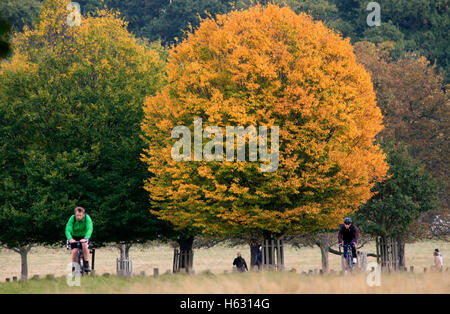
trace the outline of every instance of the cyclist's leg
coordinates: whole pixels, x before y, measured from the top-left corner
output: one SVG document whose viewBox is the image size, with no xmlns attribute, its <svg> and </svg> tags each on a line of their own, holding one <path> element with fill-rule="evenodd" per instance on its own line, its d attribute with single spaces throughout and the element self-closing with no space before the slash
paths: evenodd
<svg viewBox="0 0 450 314">
<path fill-rule="evenodd" d="M 70 243 L 70 245 L 72 253 L 72 262 L 78 262 L 77 259 L 77 244 L 75 243 Z M 73 237 L 74 240 L 78 241 L 80 239 L 77 237 Z"/>
<path fill-rule="evenodd" d="M 353 261 L 351 262 L 355 262 L 356 265 L 357 259 L 357 252 L 356 247 L 352 242 L 351 250 L 352 248 Z"/>
<path fill-rule="evenodd" d="M 89 239 L 88 242 L 82 243 L 84 259 L 85 261 L 89 261 Z"/>
<path fill-rule="evenodd" d="M 76 248 L 71 250 L 72 252 L 72 262 L 77 262 L 77 250 Z"/>
</svg>

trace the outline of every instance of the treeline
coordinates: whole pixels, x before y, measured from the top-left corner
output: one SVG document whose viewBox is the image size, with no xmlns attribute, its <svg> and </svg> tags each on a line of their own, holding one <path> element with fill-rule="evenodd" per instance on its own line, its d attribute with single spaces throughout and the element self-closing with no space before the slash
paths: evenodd
<svg viewBox="0 0 450 314">
<path fill-rule="evenodd" d="M 430 172 L 447 186 L 445 193 L 441 193 L 442 205 L 449 208 L 448 189 L 450 183 L 448 169 L 448 106 L 443 105 L 447 99 L 444 95 L 449 81 L 448 60 L 449 46 L 448 37 L 450 23 L 448 1 L 444 0 L 386 0 L 378 1 L 381 7 L 381 27 L 369 27 L 366 21 L 367 15 L 371 12 L 366 10 L 369 1 L 357 0 L 275 0 L 273 1 L 258 1 L 263 4 L 271 2 L 280 5 L 287 5 L 297 13 L 305 12 L 322 21 L 330 28 L 351 39 L 352 43 L 369 42 L 375 45 L 368 58 L 360 55 L 360 60 L 372 73 L 379 100 L 379 105 L 387 119 L 397 117 L 395 122 L 387 120 L 395 129 L 384 133 L 388 138 L 411 146 L 411 154 L 425 165 Z M 164 0 L 146 1 L 124 0 L 80 0 L 81 12 L 85 14 L 92 14 L 99 9 L 109 8 L 120 12 L 124 20 L 128 22 L 128 30 L 138 37 L 151 41 L 160 40 L 163 46 L 174 44 L 182 39 L 187 30 L 198 27 L 201 18 L 247 8 L 256 2 L 249 0 L 232 1 L 226 0 Z M 19 31 L 26 25 L 31 27 L 40 12 L 40 0 L 5 0 L 0 5 L 0 17 L 12 23 L 14 30 Z M 408 72 L 409 79 L 405 79 L 404 72 Z M 398 111 L 404 111 L 404 116 L 399 115 Z M 419 61 L 422 56 L 427 60 Z M 423 86 L 429 86 L 430 90 Z"/>
<path fill-rule="evenodd" d="M 290 24 L 286 31 L 287 39 L 276 52 L 288 58 L 269 59 L 278 43 L 273 41 L 278 35 L 263 31 L 259 20 L 250 14 L 247 20 L 236 14 L 230 22 L 229 33 L 214 33 L 206 27 L 189 41 L 180 41 L 190 22 L 195 28 L 200 20 L 195 16 L 206 8 L 212 13 L 234 12 L 235 8 L 246 8 L 250 4 L 215 1 L 152 1 L 148 8 L 139 1 L 103 1 L 108 6 L 120 9 L 129 26 L 115 13 L 102 11 L 88 15 L 104 5 L 98 1 L 79 1 L 85 14 L 80 27 L 67 25 L 67 0 L 49 0 L 40 5 L 35 1 L 5 1 L 1 11 L 13 24 L 12 54 L 2 62 L 0 73 L 0 244 L 19 252 L 25 261 L 31 245 L 62 243 L 63 227 L 75 206 L 84 206 L 95 222 L 95 240 L 98 245 L 109 243 L 128 244 L 159 239 L 177 241 L 182 250 L 190 250 L 195 236 L 242 237 L 253 247 L 269 234 L 322 234 L 337 225 L 345 214 L 361 209 L 355 217 L 358 224 L 370 235 L 394 236 L 402 243 L 429 235 L 412 233 L 423 214 L 448 206 L 448 189 L 440 189 L 437 180 L 448 183 L 448 99 L 442 74 L 418 51 L 401 50 L 391 41 L 370 42 L 358 24 L 365 11 L 360 2 L 287 1 L 296 12 L 306 11 L 326 21 L 326 25 L 353 37 L 354 47 L 304 17 L 295 17 L 290 10 L 279 11 L 273 7 L 263 15 L 281 22 L 280 13 L 300 23 Z M 281 134 L 289 139 L 280 172 L 271 177 L 261 177 L 253 166 L 207 164 L 171 165 L 163 157 L 168 125 L 191 121 L 197 113 L 206 121 L 254 121 L 256 111 L 266 122 L 276 120 L 293 134 Z M 303 66 L 285 63 L 303 43 L 294 33 L 299 24 L 315 27 L 319 33 L 307 32 L 306 57 L 315 54 L 316 38 L 325 39 L 324 60 L 335 60 L 319 63 L 305 57 Z M 264 105 L 290 103 L 284 95 L 308 100 L 309 110 L 292 113 L 281 106 L 264 111 Z M 236 49 L 241 55 L 226 54 L 223 45 L 228 35 L 242 40 Z M 246 33 L 238 29 L 246 24 L 262 45 L 250 46 Z M 331 115 L 342 103 L 353 109 L 342 116 Z M 221 50 L 226 67 L 218 67 L 215 59 Z M 374 143 L 376 133 L 384 153 Z M 210 48 L 206 39 L 218 39 Z M 244 99 L 253 105 L 241 109 Z M 365 69 L 357 65 L 352 50 Z M 177 43 L 170 51 L 166 44 Z M 274 63 L 284 71 L 274 71 Z M 312 90 L 313 96 L 306 95 L 305 90 Z"/>
<path fill-rule="evenodd" d="M 367 15 L 371 12 L 367 10 L 368 0 L 275 0 L 271 1 L 233 0 L 156 0 L 149 1 L 123 0 L 78 0 L 83 14 L 93 13 L 98 9 L 108 8 L 119 10 L 125 20 L 129 22 L 128 29 L 138 37 L 144 37 L 152 41 L 159 39 L 165 44 L 170 44 L 183 37 L 184 32 L 191 26 L 195 28 L 199 25 L 200 18 L 207 17 L 207 12 L 213 16 L 217 14 L 224 14 L 237 9 L 245 9 L 257 2 L 264 4 L 271 3 L 288 6 L 296 12 L 306 12 L 312 15 L 315 19 L 323 21 L 331 28 L 351 38 L 352 42 L 367 41 L 378 44 L 387 41 L 396 43 L 391 55 L 399 57 L 408 52 L 414 52 L 418 55 L 425 57 L 444 71 L 448 83 L 448 57 L 449 49 L 448 34 L 450 30 L 449 5 L 448 0 L 377 0 L 381 8 L 381 27 L 369 27 L 366 21 Z M 41 0 L 4 0 L 0 5 L 0 17 L 12 23 L 16 30 L 21 30 L 24 25 L 31 26 L 40 11 Z"/>
</svg>

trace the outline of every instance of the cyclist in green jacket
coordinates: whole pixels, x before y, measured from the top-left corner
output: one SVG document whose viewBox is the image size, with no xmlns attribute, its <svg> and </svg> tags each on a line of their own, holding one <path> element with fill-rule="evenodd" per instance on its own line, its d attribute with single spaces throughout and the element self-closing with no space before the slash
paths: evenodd
<svg viewBox="0 0 450 314">
<path fill-rule="evenodd" d="M 76 241 L 80 241 L 82 243 L 84 258 L 85 271 L 88 272 L 90 271 L 89 266 L 89 248 L 90 240 L 93 230 L 93 225 L 92 220 L 89 215 L 85 213 L 85 209 L 81 207 L 77 207 L 75 210 L 75 214 L 71 216 L 66 225 L 65 232 L 67 239 L 68 245 L 70 244 L 72 251 L 72 261 L 76 263 L 77 253 L 77 246 Z"/>
</svg>

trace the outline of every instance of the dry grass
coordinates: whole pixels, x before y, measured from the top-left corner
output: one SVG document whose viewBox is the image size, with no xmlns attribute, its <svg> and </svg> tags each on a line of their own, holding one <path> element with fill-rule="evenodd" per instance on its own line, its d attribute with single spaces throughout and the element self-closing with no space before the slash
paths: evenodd
<svg viewBox="0 0 450 314">
<path fill-rule="evenodd" d="M 30 280 L 25 283 L 0 283 L 0 293 L 177 293 L 187 293 L 198 294 L 217 293 L 258 294 L 273 293 L 277 294 L 288 293 L 441 293 L 448 294 L 450 290 L 450 272 L 418 274 L 405 273 L 391 274 L 382 274 L 380 287 L 371 287 L 367 285 L 365 274 L 359 274 L 344 276 L 304 276 L 296 273 L 284 272 L 260 272 L 258 273 L 235 273 L 215 275 L 163 275 L 157 278 L 151 277 L 136 277 L 132 279 L 114 277 L 82 277 L 81 287 L 69 287 L 64 279 L 48 280 Z"/>
<path fill-rule="evenodd" d="M 70 261 L 70 253 L 64 248 L 52 248 L 38 247 L 32 249 L 29 255 L 29 271 L 30 277 L 35 274 L 43 276 L 47 274 L 63 275 L 67 273 L 66 266 Z M 138 246 L 130 248 L 130 255 L 133 261 L 134 272 L 138 274 L 141 270 L 148 274 L 152 274 L 155 267 L 159 268 L 161 274 L 172 268 L 173 250 L 170 246 Z M 230 271 L 233 259 L 239 249 L 242 253 L 244 258 L 249 262 L 249 246 L 233 248 L 217 246 L 212 248 L 195 250 L 194 267 L 197 273 L 208 269 L 217 274 L 221 273 L 225 270 Z M 450 251 L 450 242 L 425 241 L 406 245 L 406 259 L 407 266 L 414 265 L 417 272 L 423 272 L 423 267 L 430 267 L 433 262 L 432 253 L 437 246 L 444 256 L 444 263 L 446 263 L 446 257 Z M 321 268 L 321 258 L 319 248 L 303 248 L 299 250 L 288 247 L 285 250 L 285 261 L 287 270 L 294 268 L 299 272 Z M 1 249 L 0 254 L 0 281 L 7 277 L 20 276 L 20 255 L 9 250 Z M 118 255 L 118 250 L 112 247 L 97 249 L 96 254 L 96 270 L 98 275 L 107 272 L 113 274 L 115 270 L 115 260 Z M 330 261 L 331 269 L 340 270 L 340 258 L 330 253 Z M 374 244 L 370 242 L 363 250 L 369 252 L 375 252 Z M 369 257 L 369 261 L 375 260 Z"/>
</svg>

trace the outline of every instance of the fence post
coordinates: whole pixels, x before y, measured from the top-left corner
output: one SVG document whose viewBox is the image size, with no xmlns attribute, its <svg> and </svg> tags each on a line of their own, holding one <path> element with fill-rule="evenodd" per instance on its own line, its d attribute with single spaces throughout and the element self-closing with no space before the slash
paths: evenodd
<svg viewBox="0 0 450 314">
<path fill-rule="evenodd" d="M 360 256 L 359 260 L 360 268 L 362 271 L 365 271 L 367 267 L 367 252 L 360 252 Z"/>
<path fill-rule="evenodd" d="M 116 258 L 116 272 L 117 276 L 121 277 L 123 276 L 130 277 L 130 279 L 133 275 L 132 261 L 129 257 L 129 259 L 126 259 Z"/>
</svg>

